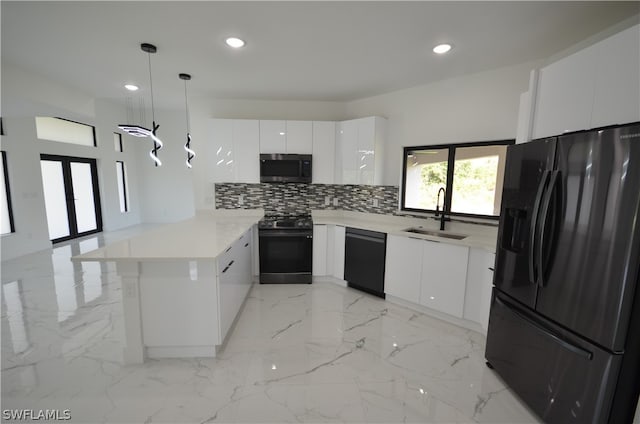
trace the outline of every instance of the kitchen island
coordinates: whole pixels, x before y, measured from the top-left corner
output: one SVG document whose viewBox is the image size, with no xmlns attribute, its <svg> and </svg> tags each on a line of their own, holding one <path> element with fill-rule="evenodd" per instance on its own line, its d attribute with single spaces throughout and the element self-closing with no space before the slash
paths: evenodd
<svg viewBox="0 0 640 424">
<path fill-rule="evenodd" d="M 169 224 L 142 234 L 72 258 L 72 261 L 115 262 L 118 275 L 121 279 L 125 332 L 124 363 L 142 363 L 147 358 L 182 357 L 215 357 L 217 348 L 223 343 L 253 283 L 252 262 L 253 228 L 265 213 L 261 210 L 217 211 L 197 214 L 194 218 L 173 224 Z"/>
</svg>

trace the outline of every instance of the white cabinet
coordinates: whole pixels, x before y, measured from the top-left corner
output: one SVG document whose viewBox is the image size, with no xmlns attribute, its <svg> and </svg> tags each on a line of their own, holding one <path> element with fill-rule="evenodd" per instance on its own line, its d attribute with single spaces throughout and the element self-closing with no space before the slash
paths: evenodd
<svg viewBox="0 0 640 424">
<path fill-rule="evenodd" d="M 422 270 L 421 283 L 420 304 L 430 308 L 459 318 L 463 317 L 466 277 L 469 247 L 436 242 L 424 241 L 422 255 Z"/>
<path fill-rule="evenodd" d="M 538 80 L 532 138 L 537 138 L 558 135 L 568 131 L 574 131 L 637 121 L 640 114 L 640 31 L 640 25 L 636 25 L 541 69 Z"/>
<path fill-rule="evenodd" d="M 382 184 L 382 162 L 384 141 L 386 130 L 386 119 L 379 117 L 367 117 L 358 119 L 340 122 L 337 124 L 336 139 L 336 168 L 335 177 L 336 183 L 349 184 L 378 185 Z"/>
<path fill-rule="evenodd" d="M 335 179 L 334 175 L 335 169 L 335 157 L 336 123 L 332 121 L 314 121 L 312 124 L 312 131 L 313 147 L 312 151 L 313 157 L 312 169 L 313 181 L 314 184 L 334 184 Z"/>
<path fill-rule="evenodd" d="M 337 226 L 333 226 L 333 268 L 332 273 L 333 277 L 344 280 L 345 247 L 345 227 L 336 225 Z"/>
<path fill-rule="evenodd" d="M 233 120 L 229 119 L 212 119 L 209 124 L 209 140 L 206 161 L 208 163 L 209 177 L 209 181 L 218 182 L 235 182 L 235 168 L 233 164 L 233 153 L 234 149 L 233 144 Z"/>
<path fill-rule="evenodd" d="M 595 49 L 584 49 L 540 70 L 533 134 L 533 139 L 560 134 L 564 132 L 586 129 L 590 128 L 590 116 L 593 103 L 595 71 Z"/>
<path fill-rule="evenodd" d="M 466 287 L 463 318 L 467 320 L 479 323 L 484 330 L 487 331 L 493 279 L 493 269 L 495 261 L 495 254 L 482 249 L 472 248 L 469 251 L 469 257 L 467 271 Z"/>
<path fill-rule="evenodd" d="M 282 120 L 259 120 L 260 132 L 260 153 L 286 153 L 286 121 Z"/>
<path fill-rule="evenodd" d="M 327 245 L 328 235 L 327 237 L 328 230 L 326 225 L 317 224 L 313 226 L 313 255 L 312 276 L 323 276 L 328 275 L 327 268 L 327 260 L 328 252 Z"/>
<path fill-rule="evenodd" d="M 217 266 L 219 314 L 220 338 L 219 343 L 223 342 L 241 307 L 251 287 L 252 281 L 252 265 L 251 256 L 253 235 L 253 231 L 249 230 L 217 259 Z"/>
<path fill-rule="evenodd" d="M 640 120 L 640 25 L 636 25 L 621 32 L 599 43 L 597 51 L 595 78 L 595 89 L 591 124 L 592 128 L 610 125 L 634 122 Z"/>
<path fill-rule="evenodd" d="M 286 121 L 286 153 L 293 154 L 313 154 L 313 131 L 312 127 L 313 125 L 311 121 Z"/>
<path fill-rule="evenodd" d="M 312 121 L 264 120 L 260 121 L 260 153 L 276 153 L 280 154 L 284 153 L 293 154 L 312 154 L 313 147 L 312 146 Z"/>
<path fill-rule="evenodd" d="M 210 142 L 206 151 L 207 159 L 209 166 L 209 180 L 213 182 L 228 182 L 259 183 L 259 128 L 258 121 L 254 120 L 230 119 L 214 119 L 210 121 L 209 130 Z"/>
<path fill-rule="evenodd" d="M 393 235 L 389 235 L 387 239 L 385 271 L 385 293 L 411 302 L 417 303 L 420 299 L 422 263 L 423 240 Z"/>
</svg>

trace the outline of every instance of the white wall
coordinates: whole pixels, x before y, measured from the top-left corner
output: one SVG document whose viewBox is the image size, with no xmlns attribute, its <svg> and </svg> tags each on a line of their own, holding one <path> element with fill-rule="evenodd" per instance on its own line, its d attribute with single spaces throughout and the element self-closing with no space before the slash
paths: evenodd
<svg viewBox="0 0 640 424">
<path fill-rule="evenodd" d="M 136 154 L 135 169 L 139 178 L 139 193 L 141 208 L 141 221 L 147 223 L 166 223 L 180 221 L 191 217 L 195 214 L 193 189 L 194 185 L 193 179 L 194 169 L 188 169 L 185 165 L 186 153 L 183 148 L 186 138 L 185 110 L 177 111 L 155 110 L 156 121 L 160 126 L 156 135 L 164 142 L 164 147 L 158 151 L 158 156 L 162 162 L 162 166 L 156 167 L 148 154 L 154 145 L 150 139 L 127 136 L 128 139 L 134 139 L 136 144 Z M 193 141 L 192 146 L 197 150 L 197 142 Z M 151 113 L 147 112 L 147 119 L 151 121 Z M 202 162 L 197 166 L 205 166 Z M 146 126 L 151 127 L 150 122 Z"/>
<path fill-rule="evenodd" d="M 402 146 L 413 146 L 495 140 L 515 138 L 520 98 L 520 93 L 527 90 L 531 68 L 537 67 L 535 62 L 451 79 L 347 103 L 345 119 L 374 115 L 384 116 L 388 119 L 387 140 L 385 155 L 384 185 L 399 185 L 401 177 Z"/>
</svg>

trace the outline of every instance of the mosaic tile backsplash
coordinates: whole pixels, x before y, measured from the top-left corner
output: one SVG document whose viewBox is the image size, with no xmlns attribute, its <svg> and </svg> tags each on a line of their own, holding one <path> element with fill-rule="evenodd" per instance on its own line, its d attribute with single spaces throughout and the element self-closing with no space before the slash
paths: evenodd
<svg viewBox="0 0 640 424">
<path fill-rule="evenodd" d="M 312 210 L 320 210 L 324 209 L 333 210 L 337 209 L 362 212 L 393 215 L 398 209 L 398 186 L 336 185 L 293 183 L 268 183 L 254 184 L 232 183 L 215 184 L 215 201 L 216 209 L 246 209 L 263 208 L 266 215 L 297 215 L 310 214 Z M 329 204 L 325 204 L 328 196 Z M 333 203 L 337 198 L 337 206 Z"/>
</svg>

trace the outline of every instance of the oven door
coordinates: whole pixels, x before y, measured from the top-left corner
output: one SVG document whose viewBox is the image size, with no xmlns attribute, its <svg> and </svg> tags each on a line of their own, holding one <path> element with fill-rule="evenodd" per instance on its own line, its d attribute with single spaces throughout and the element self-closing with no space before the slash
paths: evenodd
<svg viewBox="0 0 640 424">
<path fill-rule="evenodd" d="M 312 230 L 286 229 L 260 229 L 259 234 L 260 272 L 260 283 L 311 283 L 312 273 L 312 258 L 313 234 Z"/>
</svg>

